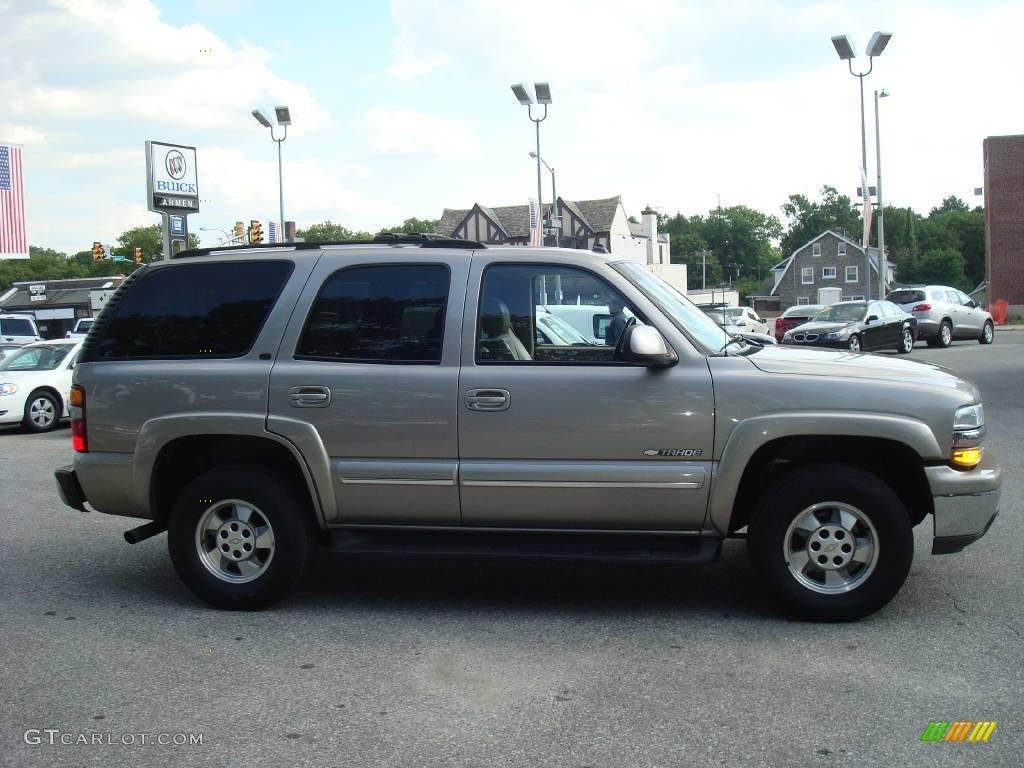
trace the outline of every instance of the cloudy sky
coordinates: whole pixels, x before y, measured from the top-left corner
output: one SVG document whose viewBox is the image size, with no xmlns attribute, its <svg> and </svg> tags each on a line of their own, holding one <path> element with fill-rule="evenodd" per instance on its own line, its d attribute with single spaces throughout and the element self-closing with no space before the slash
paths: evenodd
<svg viewBox="0 0 1024 768">
<path fill-rule="evenodd" d="M 24 144 L 29 242 L 72 252 L 112 240 L 126 228 L 159 220 L 146 210 L 144 142 L 151 139 L 197 146 L 202 209 L 190 226 L 229 228 L 234 220 L 271 219 L 277 212 L 276 148 L 249 112 L 288 103 L 295 123 L 284 146 L 285 215 L 302 226 L 327 219 L 371 231 L 411 216 L 437 218 L 445 206 L 522 204 L 535 190 L 532 125 L 508 88 L 512 82 L 550 81 L 554 102 L 541 129 L 542 152 L 557 172 L 559 194 L 575 200 L 621 194 L 631 214 L 650 204 L 669 213 L 699 214 L 716 205 L 746 204 L 781 216 L 780 206 L 792 192 L 813 196 L 826 183 L 852 195 L 859 182 L 860 138 L 858 86 L 832 48 L 830 35 L 849 33 L 861 52 L 876 28 L 894 35 L 867 82 L 869 176 L 875 174 L 872 90 L 886 87 L 893 95 L 881 103 L 885 200 L 926 211 L 952 193 L 974 204 L 973 189 L 983 182 L 982 141 L 986 136 L 1024 132 L 1024 99 L 1019 98 L 1019 33 L 1024 27 L 1024 4 L 1018 2 L 822 2 L 622 0 L 291 0 L 0 0 L 4 43 L 0 50 L 0 140 Z M 208 244 L 219 235 L 200 233 Z"/>
</svg>

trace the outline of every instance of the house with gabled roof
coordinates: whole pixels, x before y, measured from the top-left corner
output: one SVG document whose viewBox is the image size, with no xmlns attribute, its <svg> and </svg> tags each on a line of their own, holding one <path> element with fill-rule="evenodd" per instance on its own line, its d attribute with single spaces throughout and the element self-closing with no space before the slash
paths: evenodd
<svg viewBox="0 0 1024 768">
<path fill-rule="evenodd" d="M 591 250 L 599 246 L 609 253 L 619 254 L 648 267 L 682 290 L 686 289 L 685 265 L 671 265 L 669 235 L 657 232 L 657 212 L 648 207 L 642 212 L 640 223 L 629 221 L 620 195 L 609 198 L 573 201 L 560 197 L 556 201 L 556 225 L 545 228 L 544 245 Z M 528 245 L 530 238 L 528 205 L 494 207 L 475 202 L 472 207 L 464 209 L 445 208 L 435 231 L 442 236 L 479 241 L 487 244 Z M 551 224 L 552 205 L 543 206 L 543 221 Z"/>
<path fill-rule="evenodd" d="M 868 295 L 878 299 L 878 248 L 867 248 L 869 269 L 870 291 L 866 289 L 864 275 L 865 252 L 863 247 L 841 231 L 827 230 L 812 239 L 774 266 L 761 294 L 753 296 L 755 311 L 770 314 L 783 311 L 793 305 L 826 303 L 835 300 L 836 290 L 828 290 L 822 293 L 822 289 L 838 289 L 841 300 L 858 300 Z M 894 264 L 885 259 L 886 292 L 891 285 L 894 277 Z"/>
</svg>

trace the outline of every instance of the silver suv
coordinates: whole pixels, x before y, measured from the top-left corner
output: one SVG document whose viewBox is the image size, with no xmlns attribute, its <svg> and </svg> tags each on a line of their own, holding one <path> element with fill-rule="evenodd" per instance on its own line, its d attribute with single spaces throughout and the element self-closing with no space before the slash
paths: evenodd
<svg viewBox="0 0 1024 768">
<path fill-rule="evenodd" d="M 486 246 L 474 242 L 406 236 L 352 244 L 304 244 L 189 251 L 135 271 L 110 299 L 85 340 L 71 394 L 74 465 L 55 472 L 66 505 L 149 521 L 125 534 L 131 544 L 167 530 L 170 555 L 180 577 L 199 598 L 224 609 L 268 606 L 295 586 L 320 542 L 343 555 L 590 559 L 652 563 L 704 563 L 717 556 L 726 537 L 745 537 L 758 574 L 753 590 L 769 584 L 787 609 L 817 619 L 854 619 L 880 608 L 900 589 L 912 564 L 914 525 L 933 518 L 933 554 L 956 552 L 985 533 L 997 514 L 1001 473 L 984 444 L 985 419 L 977 387 L 939 367 L 867 354 L 756 345 L 726 334 L 686 298 L 643 267 L 614 255 L 564 249 Z M 614 346 L 536 332 L 547 306 L 586 300 L 622 305 L 630 312 Z"/>
<path fill-rule="evenodd" d="M 886 298 L 917 318 L 918 338 L 926 340 L 930 347 L 948 347 L 955 339 L 971 339 L 983 344 L 991 344 L 994 339 L 994 327 L 991 315 L 961 291 L 947 286 L 930 285 L 921 287 L 903 288 L 892 291 Z"/>
</svg>

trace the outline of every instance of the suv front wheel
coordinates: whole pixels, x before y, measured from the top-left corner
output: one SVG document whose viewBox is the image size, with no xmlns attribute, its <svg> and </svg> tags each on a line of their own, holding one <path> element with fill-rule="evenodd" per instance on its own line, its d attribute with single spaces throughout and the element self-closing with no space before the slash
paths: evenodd
<svg viewBox="0 0 1024 768">
<path fill-rule="evenodd" d="M 847 621 L 861 618 L 881 608 L 898 592 L 907 577 L 913 557 L 913 536 L 909 516 L 898 496 L 876 476 L 857 467 L 835 464 L 822 464 L 796 470 L 762 494 L 749 527 L 748 546 L 753 561 L 789 609 L 803 618 L 828 621 Z"/>
<path fill-rule="evenodd" d="M 222 466 L 208 471 L 188 484 L 176 500 L 168 526 L 168 545 L 171 558 L 178 575 L 196 596 L 214 607 L 231 610 L 252 610 L 267 607 L 285 596 L 300 580 L 315 550 L 315 542 L 310 513 L 285 483 L 270 472 L 254 470 L 239 466 Z"/>
</svg>

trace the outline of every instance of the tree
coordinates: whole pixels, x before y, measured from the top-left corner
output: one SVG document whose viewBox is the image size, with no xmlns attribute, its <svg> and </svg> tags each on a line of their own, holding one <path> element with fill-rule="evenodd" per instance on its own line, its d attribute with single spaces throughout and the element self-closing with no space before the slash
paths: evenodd
<svg viewBox="0 0 1024 768">
<path fill-rule="evenodd" d="M 134 261 L 134 248 L 141 247 L 144 261 L 151 261 L 161 257 L 163 249 L 162 234 L 162 227 L 159 223 L 154 225 L 135 227 L 124 232 L 117 238 L 118 246 L 114 254 L 107 254 L 108 258 L 114 255 Z M 195 248 L 199 246 L 199 239 L 195 234 L 189 233 L 189 248 Z"/>
<path fill-rule="evenodd" d="M 965 290 L 970 290 L 974 286 L 968 286 L 968 282 L 964 273 L 964 260 L 962 256 L 955 248 L 940 248 L 924 252 L 916 263 L 916 269 L 915 282 L 932 283 L 951 286 Z"/>
<path fill-rule="evenodd" d="M 954 194 L 943 199 L 940 206 L 931 210 L 929 216 L 932 217 L 938 214 L 950 212 L 967 212 L 970 210 L 967 204 L 961 199 Z"/>
<path fill-rule="evenodd" d="M 355 240 L 371 240 L 373 235 L 364 231 L 354 231 L 328 220 L 321 223 L 312 225 L 305 229 L 297 230 L 296 235 L 312 242 L 346 241 Z"/>
<path fill-rule="evenodd" d="M 805 244 L 825 231 L 836 230 L 845 232 L 856 241 L 860 242 L 863 223 L 861 213 L 848 196 L 842 195 L 833 187 L 826 185 L 821 188 L 822 199 L 820 203 L 811 201 L 799 194 L 789 196 L 787 203 L 783 204 L 782 208 L 787 220 L 787 230 L 780 243 L 781 254 L 788 256 Z"/>
<path fill-rule="evenodd" d="M 425 233 L 430 234 L 435 233 L 440 220 L 438 219 L 420 219 L 414 217 L 405 219 L 402 224 L 397 226 L 383 228 L 378 234 L 387 232 L 416 234 L 414 233 Z"/>
</svg>

